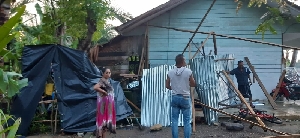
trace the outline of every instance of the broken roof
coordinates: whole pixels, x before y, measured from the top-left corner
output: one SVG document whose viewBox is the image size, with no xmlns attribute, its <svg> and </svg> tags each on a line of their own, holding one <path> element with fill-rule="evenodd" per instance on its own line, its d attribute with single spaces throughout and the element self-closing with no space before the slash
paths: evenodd
<svg viewBox="0 0 300 138">
<path fill-rule="evenodd" d="M 147 22 L 172 9 L 188 1 L 189 0 L 169 0 L 169 1 L 154 8 L 140 15 L 125 23 L 115 28 L 115 30 L 121 34 L 124 32 L 130 31 L 131 30 L 136 27 L 141 25 Z M 300 8 L 299 6 L 294 4 L 288 0 L 284 0 L 287 1 L 285 2 L 291 6 L 288 6 L 294 10 L 297 10 L 297 14 L 299 14 Z M 269 2 L 271 7 L 275 6 L 274 2 L 273 2 L 270 0 L 268 0 L 268 4 Z"/>
</svg>

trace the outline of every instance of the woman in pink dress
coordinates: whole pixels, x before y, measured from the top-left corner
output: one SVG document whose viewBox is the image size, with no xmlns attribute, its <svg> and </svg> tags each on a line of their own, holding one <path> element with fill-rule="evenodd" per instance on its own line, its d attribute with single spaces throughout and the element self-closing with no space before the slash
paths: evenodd
<svg viewBox="0 0 300 138">
<path fill-rule="evenodd" d="M 102 71 L 102 77 L 98 83 L 94 86 L 94 89 L 98 92 L 97 97 L 97 107 L 96 126 L 97 126 L 96 135 L 97 138 L 105 138 L 105 132 L 108 131 L 115 134 L 116 132 L 116 115 L 114 101 L 114 90 L 112 86 L 109 82 L 108 79 L 110 78 L 111 74 L 111 73 L 110 69 L 104 68 L 100 70 Z"/>
</svg>

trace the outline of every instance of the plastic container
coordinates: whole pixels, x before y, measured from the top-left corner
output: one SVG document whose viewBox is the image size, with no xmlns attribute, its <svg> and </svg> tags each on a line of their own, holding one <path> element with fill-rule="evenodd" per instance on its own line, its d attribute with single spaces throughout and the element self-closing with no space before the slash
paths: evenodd
<svg viewBox="0 0 300 138">
<path fill-rule="evenodd" d="M 47 85 L 46 83 L 45 94 L 51 96 L 53 91 L 54 91 L 54 83 L 48 83 Z"/>
</svg>

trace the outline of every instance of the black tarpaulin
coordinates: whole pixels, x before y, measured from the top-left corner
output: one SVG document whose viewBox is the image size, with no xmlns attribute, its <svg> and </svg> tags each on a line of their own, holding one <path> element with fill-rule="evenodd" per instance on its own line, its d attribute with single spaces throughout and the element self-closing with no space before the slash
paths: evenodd
<svg viewBox="0 0 300 138">
<path fill-rule="evenodd" d="M 114 89 L 114 92 L 115 96 L 114 94 L 115 98 L 114 96 L 115 103 L 116 107 L 115 105 L 116 113 L 116 120 L 118 121 L 127 117 L 133 113 L 131 108 L 130 107 L 127 103 L 127 101 L 122 88 L 119 81 L 110 80 L 110 82 L 112 85 Z"/>
<path fill-rule="evenodd" d="M 93 89 L 93 86 L 100 80 L 100 72 L 90 61 L 84 52 L 75 50 L 70 48 L 58 45 L 36 45 L 34 46 L 25 46 L 23 51 L 22 60 L 22 73 L 25 78 L 28 78 L 28 86 L 23 88 L 17 96 L 12 105 L 11 114 L 17 117 L 21 117 L 22 121 L 17 133 L 19 135 L 26 136 L 31 122 L 34 116 L 37 107 L 43 93 L 44 93 L 45 83 L 50 71 L 51 63 L 53 63 L 52 67 L 54 72 L 54 80 L 57 93 L 58 108 L 60 115 L 62 129 L 66 132 L 90 132 L 96 129 L 95 123 L 96 109 L 96 93 Z M 121 106 L 125 106 L 119 112 L 125 118 L 133 113 L 127 103 L 124 105 L 119 105 L 116 101 L 116 107 Z M 116 93 L 124 93 L 120 88 L 120 84 L 116 85 L 114 81 L 114 88 Z M 116 99 L 119 99 L 118 94 L 116 94 Z"/>
</svg>

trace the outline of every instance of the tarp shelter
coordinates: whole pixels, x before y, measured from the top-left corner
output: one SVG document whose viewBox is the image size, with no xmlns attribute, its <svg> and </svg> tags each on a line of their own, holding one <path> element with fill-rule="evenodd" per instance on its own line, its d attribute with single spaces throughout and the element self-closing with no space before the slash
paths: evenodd
<svg viewBox="0 0 300 138">
<path fill-rule="evenodd" d="M 92 64 L 84 52 L 72 49 L 59 45 L 34 45 L 30 46 L 25 46 L 23 51 L 22 60 L 22 76 L 29 79 L 28 86 L 21 89 L 20 94 L 16 96 L 10 113 L 16 117 L 21 117 L 22 121 L 17 134 L 20 135 L 26 136 L 30 125 L 33 118 L 42 95 L 43 95 L 45 87 L 45 83 L 50 71 L 51 63 L 53 64 L 52 68 L 54 72 L 54 80 L 57 93 L 58 110 L 60 114 L 61 124 L 62 129 L 66 132 L 93 132 L 96 128 L 95 124 L 96 110 L 96 93 L 93 89 L 93 87 L 99 80 L 101 76 L 99 71 L 96 66 Z M 122 89 L 119 82 L 111 80 L 113 86 L 115 90 L 115 95 L 117 115 L 117 120 L 123 119 L 132 114 L 132 110 L 127 103 Z"/>
</svg>

